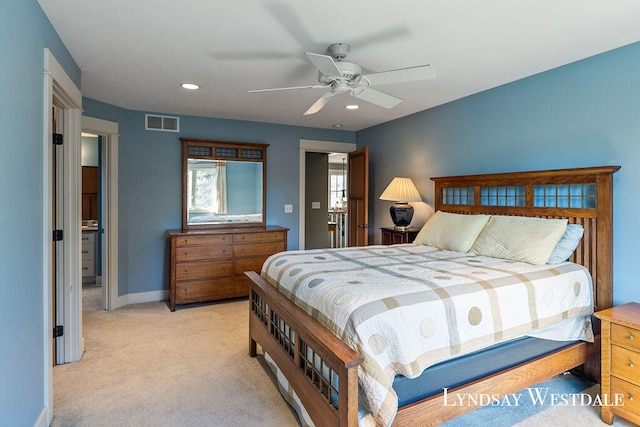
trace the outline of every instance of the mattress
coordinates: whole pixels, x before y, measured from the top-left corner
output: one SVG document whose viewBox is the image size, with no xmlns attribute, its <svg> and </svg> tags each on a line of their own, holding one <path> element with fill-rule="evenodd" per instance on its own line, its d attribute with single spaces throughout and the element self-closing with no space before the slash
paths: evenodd
<svg viewBox="0 0 640 427">
<path fill-rule="evenodd" d="M 454 358 L 437 364 L 425 370 L 419 377 L 412 379 L 399 375 L 394 379 L 393 387 L 398 397 L 398 406 L 402 407 L 420 400 L 443 392 L 444 388 L 451 389 L 520 364 L 571 345 L 577 341 L 556 341 L 530 337 L 522 337 L 503 343 L 494 345 L 467 355 Z"/>
</svg>

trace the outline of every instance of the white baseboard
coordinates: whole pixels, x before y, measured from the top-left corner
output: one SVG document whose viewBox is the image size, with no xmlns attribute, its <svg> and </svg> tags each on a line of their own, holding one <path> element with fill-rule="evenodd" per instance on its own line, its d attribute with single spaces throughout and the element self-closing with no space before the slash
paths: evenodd
<svg viewBox="0 0 640 427">
<path fill-rule="evenodd" d="M 119 296 L 117 300 L 113 309 L 116 309 L 127 305 L 148 302 L 164 301 L 169 299 L 169 290 L 163 290 L 161 291 L 155 291 L 136 293 Z"/>
<path fill-rule="evenodd" d="M 44 407 L 41 412 L 41 413 L 38 418 L 34 424 L 34 427 L 48 427 L 49 423 L 49 407 Z"/>
</svg>

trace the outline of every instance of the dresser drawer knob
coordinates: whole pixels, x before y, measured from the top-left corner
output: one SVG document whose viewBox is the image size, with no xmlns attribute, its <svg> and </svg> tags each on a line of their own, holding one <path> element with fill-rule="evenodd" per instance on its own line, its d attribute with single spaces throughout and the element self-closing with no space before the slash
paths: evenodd
<svg viewBox="0 0 640 427">
<path fill-rule="evenodd" d="M 629 362 L 628 365 L 628 367 L 633 368 L 634 366 L 635 365 L 631 362 Z"/>
<path fill-rule="evenodd" d="M 632 401 L 633 401 L 633 396 L 632 395 L 628 395 L 628 396 L 627 400 Z"/>
</svg>

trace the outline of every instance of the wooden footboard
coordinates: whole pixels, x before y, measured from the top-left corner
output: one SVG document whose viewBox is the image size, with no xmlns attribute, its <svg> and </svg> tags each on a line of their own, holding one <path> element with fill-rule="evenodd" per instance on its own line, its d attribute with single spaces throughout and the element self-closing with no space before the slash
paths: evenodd
<svg viewBox="0 0 640 427">
<path fill-rule="evenodd" d="M 316 426 L 356 426 L 358 418 L 358 381 L 357 372 L 363 358 L 280 293 L 255 272 L 246 272 L 247 276 L 251 279 L 249 318 L 249 352 L 252 357 L 257 355 L 257 343 L 272 357 L 295 391 Z"/>
</svg>

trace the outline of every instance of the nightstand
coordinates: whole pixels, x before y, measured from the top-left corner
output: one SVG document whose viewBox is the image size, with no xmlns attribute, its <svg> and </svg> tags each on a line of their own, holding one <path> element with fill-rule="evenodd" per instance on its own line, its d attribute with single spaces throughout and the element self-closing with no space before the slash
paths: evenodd
<svg viewBox="0 0 640 427">
<path fill-rule="evenodd" d="M 397 244 L 408 243 L 412 243 L 420 230 L 415 228 L 411 228 L 407 230 L 397 230 L 392 227 L 385 227 L 381 228 L 382 234 L 382 244 L 385 245 Z"/>
<path fill-rule="evenodd" d="M 616 414 L 628 420 L 640 425 L 640 303 L 629 303 L 620 306 L 614 307 L 597 312 L 595 316 L 602 321 L 601 329 L 602 351 L 601 368 L 602 366 L 601 395 L 602 402 L 601 413 L 602 421 L 611 425 Z"/>
</svg>

